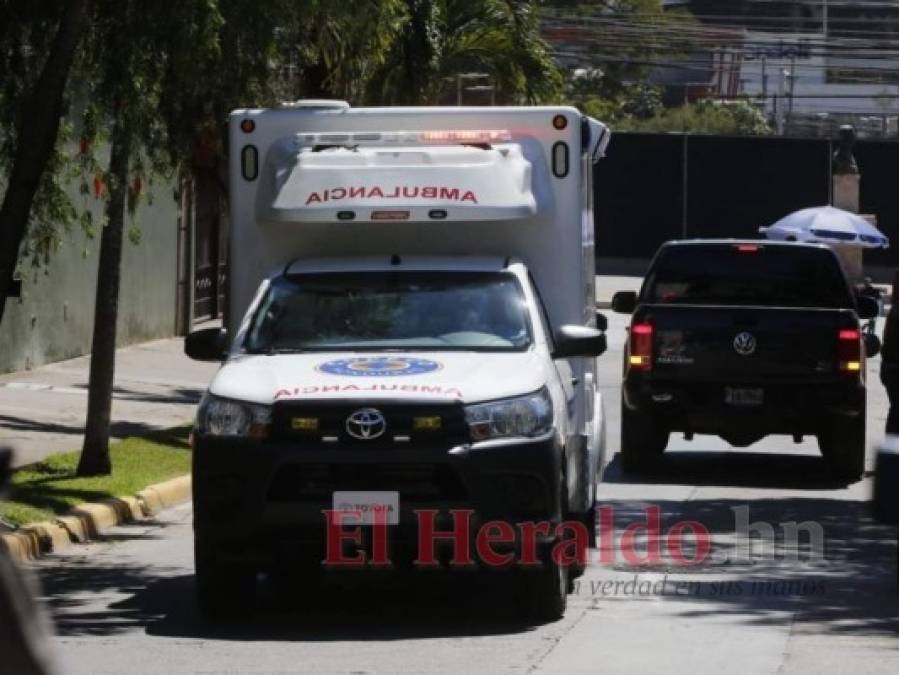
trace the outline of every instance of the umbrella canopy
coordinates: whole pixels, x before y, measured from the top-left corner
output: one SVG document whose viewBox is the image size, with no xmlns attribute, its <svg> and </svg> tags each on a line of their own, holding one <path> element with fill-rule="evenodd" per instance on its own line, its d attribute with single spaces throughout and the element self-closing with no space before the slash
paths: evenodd
<svg viewBox="0 0 899 675">
<path fill-rule="evenodd" d="M 830 206 L 803 209 L 790 214 L 768 227 L 760 228 L 760 232 L 764 234 L 768 239 L 833 244 L 840 244 L 865 248 L 889 248 L 889 239 L 862 216 Z"/>
</svg>

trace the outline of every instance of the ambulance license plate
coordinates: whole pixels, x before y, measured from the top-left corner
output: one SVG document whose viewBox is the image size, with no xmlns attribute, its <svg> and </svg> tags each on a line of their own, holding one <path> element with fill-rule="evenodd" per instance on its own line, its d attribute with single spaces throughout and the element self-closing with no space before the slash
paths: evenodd
<svg viewBox="0 0 899 675">
<path fill-rule="evenodd" d="M 333 510 L 340 512 L 355 512 L 359 514 L 359 520 L 351 519 L 350 522 L 365 525 L 374 525 L 376 514 L 386 514 L 385 518 L 378 520 L 389 525 L 397 525 L 399 521 L 399 492 L 393 491 L 333 491 Z"/>
<path fill-rule="evenodd" d="M 761 388 L 739 388 L 725 387 L 725 403 L 729 405 L 740 406 L 759 406 L 764 404 L 764 390 Z"/>
</svg>

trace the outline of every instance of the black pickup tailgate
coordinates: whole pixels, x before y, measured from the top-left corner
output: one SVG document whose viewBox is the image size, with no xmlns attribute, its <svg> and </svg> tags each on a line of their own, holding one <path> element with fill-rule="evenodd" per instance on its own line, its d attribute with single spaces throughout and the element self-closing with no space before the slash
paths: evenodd
<svg viewBox="0 0 899 675">
<path fill-rule="evenodd" d="M 732 384 L 785 381 L 809 381 L 833 379 L 838 371 L 838 338 L 840 330 L 857 328 L 857 322 L 853 310 L 684 305 L 643 305 L 634 318 L 635 323 L 644 322 L 653 325 L 653 356 L 652 379 L 665 381 L 718 382 Z"/>
</svg>

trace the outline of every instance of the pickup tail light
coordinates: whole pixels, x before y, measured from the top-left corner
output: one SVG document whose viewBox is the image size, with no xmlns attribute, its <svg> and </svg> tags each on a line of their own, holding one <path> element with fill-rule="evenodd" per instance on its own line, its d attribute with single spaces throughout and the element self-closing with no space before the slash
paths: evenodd
<svg viewBox="0 0 899 675">
<path fill-rule="evenodd" d="M 840 329 L 838 333 L 838 353 L 839 371 L 853 375 L 859 373 L 862 368 L 861 339 L 861 334 L 859 330 L 855 329 Z"/>
<path fill-rule="evenodd" d="M 630 368 L 643 371 L 647 371 L 652 370 L 654 329 L 651 323 L 634 323 L 631 327 L 629 363 Z"/>
</svg>

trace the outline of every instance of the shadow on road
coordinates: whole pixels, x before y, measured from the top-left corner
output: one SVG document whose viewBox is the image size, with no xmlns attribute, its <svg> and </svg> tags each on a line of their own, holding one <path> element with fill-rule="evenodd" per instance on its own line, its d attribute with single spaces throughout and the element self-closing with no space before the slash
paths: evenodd
<svg viewBox="0 0 899 675">
<path fill-rule="evenodd" d="M 455 579 L 447 575 L 378 573 L 353 578 L 310 583 L 309 587 L 279 579 L 262 578 L 255 611 L 245 619 L 226 622 L 209 621 L 200 615 L 194 601 L 194 579 L 192 574 L 159 577 L 140 567 L 109 567 L 86 564 L 42 569 L 41 577 L 58 636 L 113 635 L 135 630 L 158 636 L 244 641 L 293 641 L 304 642 L 394 640 L 509 634 L 529 630 L 529 625 L 515 615 L 516 600 L 510 584 L 486 585 L 470 578 Z M 112 591 L 122 598 L 102 605 L 89 601 L 93 594 L 107 594 Z"/>
<path fill-rule="evenodd" d="M 733 450 L 724 452 L 691 450 L 687 451 L 668 451 L 663 455 L 659 469 L 649 474 L 633 475 L 622 472 L 619 452 L 607 467 L 604 476 L 604 482 L 623 484 L 662 484 L 730 487 L 750 487 L 813 490 L 833 490 L 845 487 L 845 483 L 834 478 L 828 471 L 824 460 L 819 456 L 780 454 Z"/>
<path fill-rule="evenodd" d="M 647 506 L 658 506 L 661 513 L 660 543 L 664 558 L 651 566 L 628 564 L 613 543 L 614 559 L 600 564 L 599 551 L 591 550 L 591 567 L 580 583 L 577 602 L 614 619 L 613 603 L 646 600 L 637 594 L 606 595 L 595 585 L 609 579 L 670 579 L 689 582 L 688 594 L 663 594 L 657 601 L 676 604 L 676 621 L 717 616 L 742 625 L 780 625 L 834 636 L 867 635 L 899 636 L 896 529 L 872 522 L 869 503 L 847 499 L 845 493 L 824 493 L 833 488 L 818 458 L 733 452 L 723 455 L 708 453 L 673 453 L 663 472 L 648 479 L 657 484 L 697 484 L 768 488 L 801 487 L 809 493 L 748 492 L 749 497 L 653 500 L 651 494 L 665 492 L 647 484 L 646 497 L 605 501 L 614 509 L 615 543 L 627 526 L 645 522 Z M 490 576 L 368 573 L 321 582 L 317 577 L 298 576 L 291 584 L 275 578 L 261 582 L 256 614 L 231 625 L 212 624 L 202 619 L 195 606 L 193 577 L 189 568 L 100 563 L 104 557 L 80 556 L 40 569 L 58 631 L 61 636 L 108 635 L 137 631 L 156 636 L 245 641 L 294 641 L 299 642 L 386 641 L 520 633 L 532 628 L 517 618 L 515 586 Z M 671 561 L 668 534 L 673 525 L 686 520 L 697 521 L 713 535 L 712 556 L 699 565 L 684 567 Z M 738 536 L 735 510 L 748 505 L 751 523 L 768 523 L 776 534 L 771 546 L 765 547 L 755 538 L 748 541 Z M 794 541 L 784 535 L 784 523 L 817 524 L 823 532 L 823 556 L 817 559 L 806 535 Z M 613 464 L 608 480 L 639 485 L 640 478 L 624 478 Z"/>
</svg>

